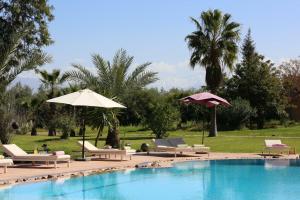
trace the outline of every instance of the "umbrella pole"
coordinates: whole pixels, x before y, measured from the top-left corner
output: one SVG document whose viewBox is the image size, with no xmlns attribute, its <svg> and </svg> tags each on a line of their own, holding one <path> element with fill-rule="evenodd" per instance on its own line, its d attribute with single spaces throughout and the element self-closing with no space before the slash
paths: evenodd
<svg viewBox="0 0 300 200">
<path fill-rule="evenodd" d="M 202 126 L 203 131 L 202 136 L 202 144 L 204 144 L 204 136 L 205 132 L 204 125 L 204 120 L 203 118 L 202 123 L 203 121 Z"/>
<path fill-rule="evenodd" d="M 83 130 L 82 139 L 83 142 L 82 147 L 82 160 L 83 160 L 87 159 L 85 157 L 85 134 L 86 130 L 85 125 L 86 109 L 87 108 L 83 107 L 82 126 Z"/>
<path fill-rule="evenodd" d="M 82 140 L 83 138 L 82 152 L 82 158 L 84 161 L 85 157 L 84 149 L 85 147 L 85 120 L 83 118 L 82 124 L 83 132 L 83 136 Z"/>
</svg>

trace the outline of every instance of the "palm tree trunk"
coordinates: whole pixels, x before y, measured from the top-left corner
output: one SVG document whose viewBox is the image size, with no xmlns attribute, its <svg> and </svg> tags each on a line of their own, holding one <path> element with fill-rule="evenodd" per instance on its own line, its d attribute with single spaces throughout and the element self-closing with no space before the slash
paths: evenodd
<svg viewBox="0 0 300 200">
<path fill-rule="evenodd" d="M 56 130 L 52 128 L 51 127 L 48 131 L 48 136 L 56 136 Z"/>
<path fill-rule="evenodd" d="M 102 137 L 102 131 L 103 133 L 104 126 L 100 126 L 98 130 L 98 131 L 95 141 L 95 145 L 97 148 L 98 141 L 100 137 L 101 135 Z"/>
<path fill-rule="evenodd" d="M 112 126 L 111 128 L 111 125 L 108 129 L 108 134 L 106 140 L 106 145 L 109 145 L 113 147 L 114 148 L 118 148 L 120 147 L 120 143 L 119 132 L 116 126 Z"/>
<path fill-rule="evenodd" d="M 37 136 L 36 124 L 36 120 L 32 120 L 32 125 L 31 132 L 31 136 Z"/>
<path fill-rule="evenodd" d="M 56 132 L 55 125 L 53 122 L 52 124 L 48 131 L 48 136 L 56 136 Z M 53 103 L 50 104 L 51 114 L 51 120 L 54 120 L 56 112 L 56 105 Z M 51 84 L 51 91 L 50 98 L 54 98 L 54 84 Z"/>
<path fill-rule="evenodd" d="M 257 129 L 263 129 L 264 127 L 265 122 L 264 117 L 264 113 L 263 108 L 259 107 L 257 107 L 257 115 L 256 119 Z"/>
<path fill-rule="evenodd" d="M 216 106 L 213 106 L 211 109 L 211 119 L 210 126 L 209 137 L 216 137 L 217 135 L 217 127 L 216 112 Z"/>
<path fill-rule="evenodd" d="M 31 136 L 37 136 L 37 132 L 36 127 L 34 124 L 31 130 Z"/>
</svg>

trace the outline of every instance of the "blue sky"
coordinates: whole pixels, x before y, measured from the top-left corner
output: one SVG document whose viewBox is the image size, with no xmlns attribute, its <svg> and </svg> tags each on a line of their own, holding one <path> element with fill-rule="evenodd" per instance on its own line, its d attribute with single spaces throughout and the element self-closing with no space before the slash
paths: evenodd
<svg viewBox="0 0 300 200">
<path fill-rule="evenodd" d="M 54 12 L 55 18 L 48 26 L 55 43 L 45 49 L 53 58 L 53 62 L 43 68 L 50 70 L 57 68 L 65 70 L 71 69 L 71 63 L 80 63 L 87 67 L 92 67 L 90 54 L 98 53 L 107 59 L 111 59 L 115 52 L 121 48 L 126 49 L 130 55 L 134 56 L 136 64 L 140 64 L 149 61 L 153 63 L 149 69 L 159 72 L 160 81 L 151 86 L 168 89 L 172 87 L 187 88 L 192 87 L 196 88 L 204 84 L 204 71 L 198 68 L 193 70 L 187 65 L 190 53 L 184 40 L 185 36 L 196 29 L 188 17 L 198 17 L 202 11 L 216 8 L 232 15 L 233 20 L 241 24 L 242 39 L 250 27 L 252 31 L 252 35 L 258 51 L 276 63 L 291 58 L 297 58 L 300 54 L 300 1 L 294 0 L 245 0 L 241 1 L 225 0 L 155 0 L 148 1 L 134 0 L 74 0 L 70 1 L 50 0 L 50 2 L 55 8 Z M 19 80 L 36 88 L 39 79 L 32 73 L 26 73 L 20 76 Z"/>
</svg>

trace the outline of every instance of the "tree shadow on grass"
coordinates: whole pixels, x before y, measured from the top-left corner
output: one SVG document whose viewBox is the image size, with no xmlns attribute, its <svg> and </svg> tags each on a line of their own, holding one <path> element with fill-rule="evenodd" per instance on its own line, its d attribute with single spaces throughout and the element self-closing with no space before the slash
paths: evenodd
<svg viewBox="0 0 300 200">
<path fill-rule="evenodd" d="M 58 138 L 46 138 L 48 139 L 44 139 L 36 140 L 36 142 L 46 142 L 59 141 L 63 139 Z"/>
<path fill-rule="evenodd" d="M 132 133 L 135 133 L 146 132 L 150 131 L 150 129 L 142 128 L 141 129 L 133 130 L 127 130 L 126 132 L 130 133 L 128 132 Z"/>
<path fill-rule="evenodd" d="M 121 140 L 150 140 L 156 138 L 153 136 L 144 136 L 140 137 L 142 136 L 130 137 L 131 136 L 127 137 L 120 137 Z"/>
</svg>

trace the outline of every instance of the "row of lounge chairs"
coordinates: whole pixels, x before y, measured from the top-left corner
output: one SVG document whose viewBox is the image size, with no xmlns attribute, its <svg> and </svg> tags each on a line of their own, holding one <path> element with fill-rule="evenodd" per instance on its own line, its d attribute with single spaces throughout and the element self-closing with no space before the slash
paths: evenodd
<svg viewBox="0 0 300 200">
<path fill-rule="evenodd" d="M 57 162 L 66 162 L 69 168 L 71 159 L 70 155 L 65 155 L 63 151 L 56 152 L 53 154 L 29 154 L 15 144 L 6 144 L 2 145 L 4 152 L 11 158 L 7 159 L 0 159 L 0 166 L 4 167 L 5 174 L 7 170 L 7 166 L 13 165 L 13 161 L 18 162 L 32 162 L 33 166 L 37 162 L 44 162 L 48 165 L 53 162 L 54 168 L 57 168 Z M 153 139 L 154 147 L 154 151 L 159 152 L 169 152 L 174 153 L 175 157 L 176 157 L 178 153 L 183 154 L 181 153 L 188 152 L 205 153 L 209 153 L 209 147 L 205 147 L 204 145 L 194 145 L 191 147 L 184 142 L 182 138 L 173 138 L 169 139 Z M 85 151 L 88 155 L 95 156 L 102 158 L 108 158 L 110 159 L 114 157 L 115 159 L 120 158 L 121 161 L 128 157 L 131 161 L 132 155 L 137 152 L 129 147 L 125 147 L 124 150 L 114 149 L 100 149 L 95 146 L 89 142 L 85 140 Z M 83 143 L 82 141 L 78 141 L 78 144 L 82 147 Z"/>
<path fill-rule="evenodd" d="M 175 158 L 176 157 L 178 153 L 183 154 L 185 152 L 205 153 L 209 153 L 210 149 L 210 148 L 203 145 L 193 145 L 192 147 L 187 145 L 182 138 L 171 138 L 169 139 L 153 139 L 154 147 L 153 151 L 160 152 L 170 152 L 174 153 Z M 102 156 L 110 158 L 112 156 L 116 157 L 119 156 L 122 161 L 124 157 L 128 157 L 131 159 L 132 156 L 136 151 L 132 149 L 124 147 L 126 148 L 124 150 L 112 149 L 99 149 L 86 140 L 85 143 L 85 151 L 89 154 L 95 156 L 99 156 L 100 159 Z M 77 143 L 82 146 L 83 144 L 81 140 Z M 150 153 L 150 150 L 147 152 Z"/>
<path fill-rule="evenodd" d="M 14 144 L 5 144 L 7 145 L 2 145 L 5 153 L 11 158 L 9 159 L 0 159 L 0 166 L 4 167 L 5 174 L 7 170 L 7 166 L 13 165 L 13 161 L 22 161 L 32 162 L 33 165 L 36 162 L 44 162 L 48 165 L 53 162 L 55 168 L 57 168 L 57 162 L 66 162 L 68 167 L 70 166 L 70 162 L 71 158 L 70 155 L 65 155 L 63 151 L 58 152 L 54 152 L 54 154 L 29 154 L 16 145 Z M 154 147 L 154 152 L 169 152 L 174 153 L 175 158 L 179 154 L 183 154 L 184 152 L 205 153 L 209 154 L 210 148 L 203 145 L 197 144 L 192 145 L 194 146 L 188 146 L 182 138 L 170 138 L 168 139 L 153 139 Z M 116 158 L 118 157 L 122 162 L 127 156 L 131 160 L 132 156 L 136 151 L 126 146 L 124 150 L 114 149 L 100 149 L 95 146 L 89 142 L 85 140 L 85 152 L 90 155 L 95 156 L 102 158 L 102 157 L 111 159 L 112 157 Z M 287 151 L 289 154 L 290 147 L 284 144 L 282 144 L 280 140 L 265 140 L 265 150 L 270 154 L 275 151 L 281 153 Z M 78 143 L 81 147 L 84 142 L 80 141 Z M 150 150 L 147 152 L 150 153 Z"/>
</svg>

